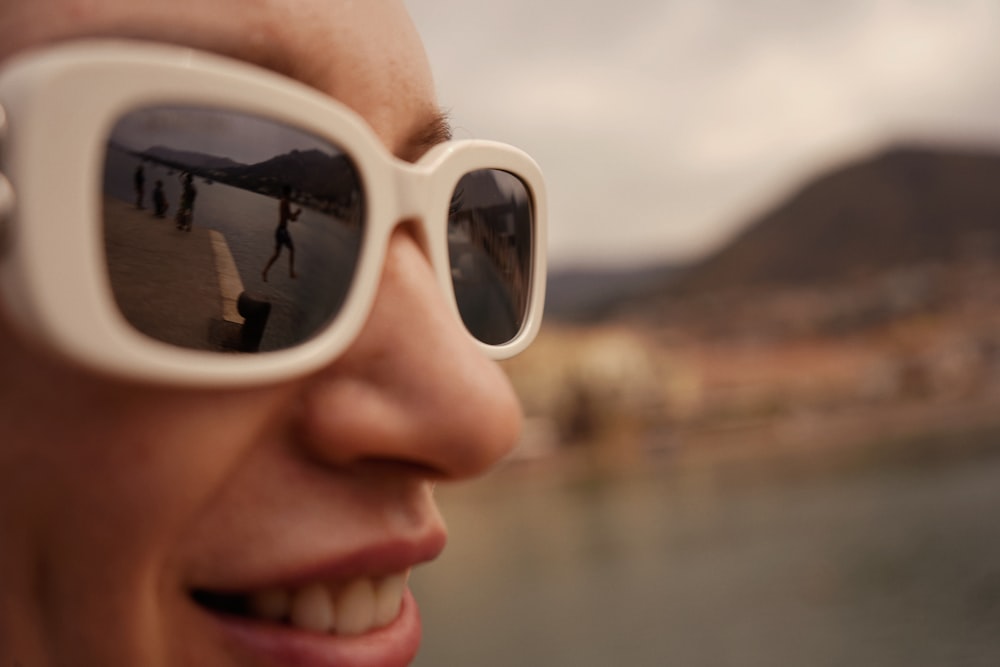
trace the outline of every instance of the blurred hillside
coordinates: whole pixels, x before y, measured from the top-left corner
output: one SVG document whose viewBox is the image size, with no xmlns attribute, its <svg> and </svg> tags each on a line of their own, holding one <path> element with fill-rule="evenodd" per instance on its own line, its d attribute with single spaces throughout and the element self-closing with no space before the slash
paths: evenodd
<svg viewBox="0 0 1000 667">
<path fill-rule="evenodd" d="M 851 443 L 903 435 L 911 431 L 993 419 L 1000 376 L 1000 154 L 924 147 L 897 147 L 818 177 L 754 222 L 718 253 L 691 267 L 650 267 L 622 272 L 553 276 L 547 324 L 537 345 L 507 366 L 532 418 L 524 451 L 592 445 L 608 450 L 611 458 L 632 458 L 656 451 L 730 445 L 745 448 Z"/>
<path fill-rule="evenodd" d="M 684 269 L 679 266 L 664 266 L 654 265 L 635 268 L 597 270 L 571 269 L 550 274 L 548 279 L 545 315 L 546 320 L 564 323 L 570 322 L 584 324 L 599 322 L 615 312 L 626 298 L 633 298 L 641 302 L 644 295 L 657 293 Z"/>
</svg>

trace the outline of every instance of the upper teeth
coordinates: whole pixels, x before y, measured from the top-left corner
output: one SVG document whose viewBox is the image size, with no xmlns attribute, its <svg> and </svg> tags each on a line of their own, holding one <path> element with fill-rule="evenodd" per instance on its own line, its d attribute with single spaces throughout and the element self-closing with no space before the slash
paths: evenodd
<svg viewBox="0 0 1000 667">
<path fill-rule="evenodd" d="M 251 595 L 249 601 L 250 610 L 255 616 L 274 621 L 287 620 L 292 626 L 310 631 L 346 635 L 361 635 L 373 629 L 387 625 L 395 619 L 399 612 L 407 580 L 408 573 L 404 572 L 376 579 L 361 577 L 336 587 L 320 583 L 311 583 L 298 588 L 273 588 L 260 591 Z"/>
</svg>

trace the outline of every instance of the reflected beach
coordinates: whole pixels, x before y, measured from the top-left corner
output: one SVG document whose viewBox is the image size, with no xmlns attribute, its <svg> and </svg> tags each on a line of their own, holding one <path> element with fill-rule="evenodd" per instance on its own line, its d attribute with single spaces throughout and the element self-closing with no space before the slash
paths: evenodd
<svg viewBox="0 0 1000 667">
<path fill-rule="evenodd" d="M 337 148 L 271 121 L 206 110 L 157 107 L 127 115 L 112 134 L 106 155 L 104 177 L 106 241 L 112 285 L 123 314 L 143 333 L 172 344 L 197 349 L 247 351 L 284 349 L 308 339 L 339 312 L 355 270 L 362 236 L 363 198 L 350 164 Z M 275 271 L 269 282 L 261 274 L 274 250 L 282 189 L 288 186 L 302 212 L 293 225 L 291 236 L 295 239 L 297 278 L 291 279 L 287 271 Z M 141 165 L 145 184 L 156 183 L 167 206 L 166 215 L 136 207 L 136 164 Z M 247 314 L 263 313 L 262 332 L 252 349 L 241 347 L 240 336 Z M 278 153 L 247 166 L 233 159 L 248 147 L 268 143 L 268 136 Z M 196 147 L 218 151 L 213 154 L 192 150 Z"/>
</svg>

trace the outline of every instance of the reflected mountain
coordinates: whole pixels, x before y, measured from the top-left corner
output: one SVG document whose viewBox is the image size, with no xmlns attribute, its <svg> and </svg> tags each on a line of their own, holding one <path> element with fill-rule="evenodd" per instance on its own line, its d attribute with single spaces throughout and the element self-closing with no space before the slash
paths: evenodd
<svg viewBox="0 0 1000 667">
<path fill-rule="evenodd" d="M 253 165 L 232 166 L 215 171 L 216 180 L 262 193 L 272 193 L 278 197 L 282 185 L 287 183 L 297 190 L 309 193 L 317 198 L 347 202 L 359 188 L 353 166 L 346 155 L 331 156 L 317 149 L 302 151 L 294 150 Z"/>
<path fill-rule="evenodd" d="M 293 150 L 258 163 L 246 165 L 227 158 L 198 152 L 177 150 L 163 146 L 155 146 L 142 151 L 133 151 L 119 146 L 115 147 L 144 161 L 158 163 L 178 171 L 188 171 L 208 182 L 217 182 L 273 197 L 280 197 L 283 185 L 290 185 L 293 190 L 293 199 L 302 204 L 323 210 L 333 206 L 345 209 L 357 205 L 360 189 L 352 164 L 346 155 L 330 155 L 318 150 Z"/>
<path fill-rule="evenodd" d="M 210 170 L 217 170 L 245 166 L 240 163 L 227 158 L 197 152 L 177 150 L 164 146 L 155 146 L 139 153 L 127 151 L 143 159 L 163 164 L 176 169 L 198 173 Z"/>
</svg>

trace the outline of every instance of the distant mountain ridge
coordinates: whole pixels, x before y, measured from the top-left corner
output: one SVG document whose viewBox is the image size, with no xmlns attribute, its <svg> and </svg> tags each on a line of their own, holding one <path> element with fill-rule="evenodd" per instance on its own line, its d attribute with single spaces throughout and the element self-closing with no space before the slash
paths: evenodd
<svg viewBox="0 0 1000 667">
<path fill-rule="evenodd" d="M 1000 257 L 1000 154 L 982 151 L 912 147 L 897 147 L 836 170 L 809 183 L 789 199 L 748 226 L 738 238 L 671 284 L 670 289 L 689 293 L 740 286 L 815 284 L 835 282 L 892 268 L 930 262 L 952 262 L 978 256 Z"/>
<path fill-rule="evenodd" d="M 707 259 L 686 267 L 663 267 L 659 278 L 651 267 L 631 279 L 618 276 L 614 283 L 594 289 L 591 300 L 583 292 L 590 277 L 554 275 L 555 281 L 574 281 L 576 289 L 562 287 L 553 294 L 552 314 L 558 319 L 595 319 L 648 312 L 682 297 L 735 289 L 826 285 L 915 264 L 950 263 L 975 258 L 1000 258 L 1000 153 L 983 150 L 899 145 L 830 171 L 807 183 L 791 196 L 749 224 L 739 236 Z M 571 302 L 563 302 L 565 292 L 573 295 Z"/>
</svg>

